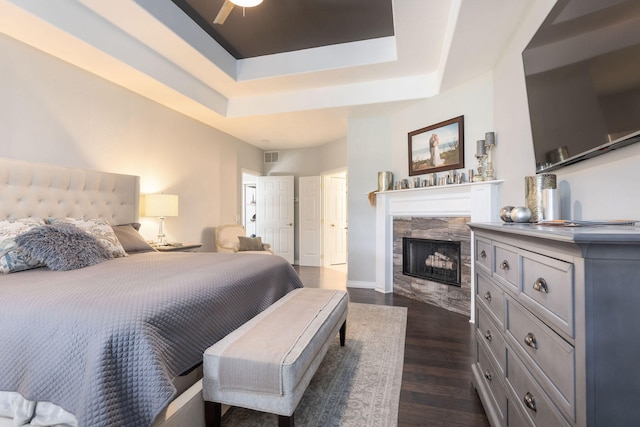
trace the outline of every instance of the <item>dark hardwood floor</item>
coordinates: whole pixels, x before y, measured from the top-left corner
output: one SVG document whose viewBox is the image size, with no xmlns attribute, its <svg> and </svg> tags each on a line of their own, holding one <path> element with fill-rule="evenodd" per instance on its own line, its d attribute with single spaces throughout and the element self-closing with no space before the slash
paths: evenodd
<svg viewBox="0 0 640 427">
<path fill-rule="evenodd" d="M 403 372 L 398 421 L 398 426 L 490 426 L 477 394 L 471 384 L 472 342 L 471 338 L 472 328 L 468 317 L 395 294 L 382 294 L 373 290 L 346 288 L 346 271 L 327 268 L 295 266 L 305 286 L 338 289 L 347 289 L 351 302 L 399 306 L 408 307 L 407 326 Z"/>
</svg>

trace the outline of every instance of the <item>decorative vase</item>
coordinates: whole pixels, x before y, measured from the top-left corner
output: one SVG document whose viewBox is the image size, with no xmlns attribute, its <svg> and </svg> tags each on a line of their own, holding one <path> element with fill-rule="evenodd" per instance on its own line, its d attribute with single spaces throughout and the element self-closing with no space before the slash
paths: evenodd
<svg viewBox="0 0 640 427">
<path fill-rule="evenodd" d="M 529 208 L 525 207 L 514 207 L 510 212 L 510 216 L 512 221 L 518 223 L 523 223 L 530 222 L 532 212 Z"/>
<path fill-rule="evenodd" d="M 505 206 L 500 210 L 499 215 L 501 219 L 505 222 L 512 222 L 511 213 L 511 212 L 514 207 L 512 206 Z"/>
<path fill-rule="evenodd" d="M 378 191 L 388 191 L 393 190 L 393 173 L 388 171 L 383 171 L 385 172 L 378 172 Z"/>
<path fill-rule="evenodd" d="M 557 179 L 555 174 L 537 174 L 539 175 L 525 177 L 525 206 L 530 209 L 532 214 L 529 222 L 537 222 L 544 219 L 544 211 L 543 190 L 548 189 L 556 189 L 556 185 Z"/>
</svg>

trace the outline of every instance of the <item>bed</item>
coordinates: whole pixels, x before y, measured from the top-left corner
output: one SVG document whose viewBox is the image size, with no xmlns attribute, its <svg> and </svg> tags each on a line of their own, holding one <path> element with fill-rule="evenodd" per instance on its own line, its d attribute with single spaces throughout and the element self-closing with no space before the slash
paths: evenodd
<svg viewBox="0 0 640 427">
<path fill-rule="evenodd" d="M 302 285 L 295 271 L 283 258 L 254 255 L 141 251 L 65 272 L 36 268 L 0 276 L 0 417 L 13 418 L 13 424 L 35 423 L 89 426 L 137 425 L 186 425 L 171 418 L 180 416 L 182 402 L 189 404 L 198 399 L 197 372 L 205 349 L 259 313 L 288 292 Z M 137 177 L 63 168 L 0 158 L 0 220 L 24 218 L 104 218 L 112 225 L 136 223 L 138 217 L 139 181 Z"/>
</svg>

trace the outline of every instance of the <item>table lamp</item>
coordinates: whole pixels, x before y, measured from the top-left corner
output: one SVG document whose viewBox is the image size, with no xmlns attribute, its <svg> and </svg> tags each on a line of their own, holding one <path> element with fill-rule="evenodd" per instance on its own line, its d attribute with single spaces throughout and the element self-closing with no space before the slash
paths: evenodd
<svg viewBox="0 0 640 427">
<path fill-rule="evenodd" d="M 149 194 L 145 196 L 145 216 L 155 217 L 159 217 L 160 221 L 159 225 L 158 242 L 158 246 L 167 246 L 166 237 L 164 231 L 164 221 L 167 216 L 178 216 L 178 195 L 162 194 Z"/>
</svg>

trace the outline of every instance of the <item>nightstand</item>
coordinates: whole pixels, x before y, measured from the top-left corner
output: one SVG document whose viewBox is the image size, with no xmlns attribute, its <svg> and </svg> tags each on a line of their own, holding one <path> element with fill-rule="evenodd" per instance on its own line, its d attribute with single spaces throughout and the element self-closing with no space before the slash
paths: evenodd
<svg viewBox="0 0 640 427">
<path fill-rule="evenodd" d="M 151 245 L 155 249 L 161 252 L 197 252 L 202 245 L 201 243 L 186 243 L 179 246 L 175 245 L 171 245 L 161 246 Z"/>
</svg>

